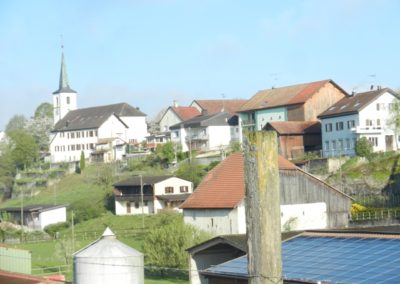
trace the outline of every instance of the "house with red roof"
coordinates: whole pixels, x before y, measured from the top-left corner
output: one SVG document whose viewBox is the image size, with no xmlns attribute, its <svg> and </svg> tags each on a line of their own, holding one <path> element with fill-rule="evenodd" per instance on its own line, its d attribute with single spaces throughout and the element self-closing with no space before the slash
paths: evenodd
<svg viewBox="0 0 400 284">
<path fill-rule="evenodd" d="M 262 130 L 268 122 L 277 121 L 313 121 L 317 120 L 317 116 L 341 99 L 349 94 L 344 90 L 331 79 L 307 83 L 305 83 L 277 88 L 262 90 L 258 92 L 241 107 L 239 111 L 240 115 L 241 127 L 253 130 Z"/>
<path fill-rule="evenodd" d="M 174 102 L 174 106 L 170 106 L 164 113 L 161 118 L 159 122 L 160 130 L 162 132 L 168 132 L 170 127 L 171 126 L 176 124 L 187 120 L 202 114 L 201 113 L 201 111 L 200 111 L 196 108 L 192 106 L 178 106 L 176 102 Z"/>
<path fill-rule="evenodd" d="M 238 112 L 241 108 L 247 101 L 248 100 L 238 99 L 231 99 L 227 100 L 194 100 L 189 106 L 194 107 L 204 114 L 210 114 L 208 115 L 214 114 L 220 112 L 226 112 L 232 114 L 234 114 Z"/>
<path fill-rule="evenodd" d="M 246 232 L 245 207 L 244 158 L 242 153 L 235 153 L 228 157 L 207 174 L 191 196 L 179 207 L 183 209 L 184 222 L 214 234 L 237 234 Z M 282 231 L 311 229 L 342 228 L 347 226 L 351 205 L 351 198 L 342 192 L 310 174 L 303 171 L 280 155 L 279 160 L 281 217 Z"/>
</svg>

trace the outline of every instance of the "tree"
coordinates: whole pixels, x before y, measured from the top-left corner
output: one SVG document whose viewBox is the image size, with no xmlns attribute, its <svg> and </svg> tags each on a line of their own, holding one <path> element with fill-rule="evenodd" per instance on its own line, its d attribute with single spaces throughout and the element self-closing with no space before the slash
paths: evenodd
<svg viewBox="0 0 400 284">
<path fill-rule="evenodd" d="M 370 157 L 373 150 L 373 147 L 366 137 L 361 137 L 356 143 L 356 152 L 357 156 L 369 158 Z"/>
<path fill-rule="evenodd" d="M 178 268 L 184 269 L 188 267 L 187 254 L 185 250 L 187 248 L 197 244 L 206 239 L 208 235 L 200 231 L 195 228 L 184 223 L 182 218 L 172 218 L 174 220 L 162 226 L 158 226 L 151 230 L 146 236 L 143 247 L 147 264 L 161 267 Z"/>
<path fill-rule="evenodd" d="M 155 154 L 158 160 L 164 163 L 168 163 L 168 164 L 174 161 L 175 157 L 175 150 L 174 145 L 172 142 L 168 142 L 164 144 L 159 144 L 156 149 Z"/>
<path fill-rule="evenodd" d="M 24 115 L 14 115 L 9 121 L 6 126 L 5 131 L 8 134 L 13 131 L 16 130 L 20 130 L 25 128 L 27 120 Z"/>
<path fill-rule="evenodd" d="M 47 152 L 49 148 L 49 138 L 50 130 L 51 130 L 53 126 L 53 122 L 52 118 L 46 117 L 39 117 L 37 118 L 28 120 L 26 124 L 26 129 L 31 133 L 39 147 L 40 151 L 45 152 Z"/>
<path fill-rule="evenodd" d="M 3 148 L 1 152 L 0 159 L 0 192 L 3 192 L 3 197 L 7 198 L 11 196 L 12 188 L 14 182 L 14 178 L 16 173 L 16 168 L 14 162 L 12 158 L 11 151 L 9 148 Z"/>
<path fill-rule="evenodd" d="M 21 129 L 18 129 L 13 131 L 8 134 L 10 138 L 11 156 L 14 163 L 18 168 L 24 168 L 31 165 L 38 158 L 39 154 L 39 148 L 33 136 L 25 130 Z"/>
<path fill-rule="evenodd" d="M 52 104 L 48 103 L 49 102 L 44 102 L 37 107 L 34 114 L 34 119 L 47 118 L 51 118 L 53 121 L 53 108 Z"/>
<path fill-rule="evenodd" d="M 80 170 L 83 171 L 85 167 L 85 156 L 83 151 L 81 151 L 80 162 Z"/>
<path fill-rule="evenodd" d="M 190 181 L 193 182 L 195 188 L 199 184 L 206 173 L 205 167 L 201 165 L 197 165 L 192 163 L 182 163 L 179 167 L 175 173 L 176 176 Z"/>
</svg>

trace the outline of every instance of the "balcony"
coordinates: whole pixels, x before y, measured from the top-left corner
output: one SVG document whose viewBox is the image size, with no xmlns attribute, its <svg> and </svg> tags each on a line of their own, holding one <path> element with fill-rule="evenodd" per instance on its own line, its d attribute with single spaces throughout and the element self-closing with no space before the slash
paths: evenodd
<svg viewBox="0 0 400 284">
<path fill-rule="evenodd" d="M 254 126 L 255 124 L 255 120 L 242 120 L 242 125 L 243 127 L 247 127 Z"/>
<path fill-rule="evenodd" d="M 188 140 L 195 141 L 207 141 L 209 138 L 207 134 L 203 134 L 199 133 L 200 134 L 193 134 L 189 137 L 190 136 L 186 136 L 186 141 L 190 141 Z"/>
<path fill-rule="evenodd" d="M 115 199 L 118 201 L 140 201 L 142 197 L 141 198 L 141 194 L 120 194 L 122 195 L 115 194 Z M 150 201 L 154 199 L 154 198 L 153 194 L 149 194 L 145 193 L 144 195 L 143 193 L 143 200 L 146 201 Z"/>
<path fill-rule="evenodd" d="M 357 134 L 380 134 L 384 132 L 384 127 L 380 126 L 358 126 L 350 129 Z"/>
</svg>

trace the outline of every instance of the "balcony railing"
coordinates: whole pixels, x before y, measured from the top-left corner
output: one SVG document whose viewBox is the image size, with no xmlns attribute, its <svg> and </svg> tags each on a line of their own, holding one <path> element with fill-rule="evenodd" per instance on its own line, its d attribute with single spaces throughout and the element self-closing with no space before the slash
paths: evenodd
<svg viewBox="0 0 400 284">
<path fill-rule="evenodd" d="M 255 124 L 255 120 L 242 120 L 242 126 L 254 126 Z"/>
<path fill-rule="evenodd" d="M 384 127 L 380 126 L 358 126 L 350 129 L 356 133 L 380 133 L 384 132 Z"/>
</svg>

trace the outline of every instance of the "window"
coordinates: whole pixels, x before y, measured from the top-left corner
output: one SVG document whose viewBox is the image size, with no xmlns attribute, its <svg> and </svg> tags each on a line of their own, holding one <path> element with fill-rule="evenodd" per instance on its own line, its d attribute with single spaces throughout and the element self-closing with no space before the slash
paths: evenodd
<svg viewBox="0 0 400 284">
<path fill-rule="evenodd" d="M 338 131 L 343 130 L 343 122 L 336 122 L 336 130 Z"/>
<path fill-rule="evenodd" d="M 350 138 L 347 138 L 346 141 L 346 149 L 350 149 L 351 147 L 351 142 Z"/>
<path fill-rule="evenodd" d="M 64 136 L 64 132 L 60 132 L 60 138 L 63 138 Z"/>
<path fill-rule="evenodd" d="M 79 144 L 77 144 L 76 147 L 77 150 L 81 150 L 81 145 Z"/>
<path fill-rule="evenodd" d="M 324 142 L 325 146 L 325 150 L 328 151 L 329 151 L 329 141 L 326 141 Z"/>
<path fill-rule="evenodd" d="M 342 151 L 343 151 L 344 147 L 343 139 L 339 139 L 338 142 L 339 150 Z"/>
<path fill-rule="evenodd" d="M 368 119 L 366 119 L 366 126 L 372 126 L 372 120 Z"/>
<path fill-rule="evenodd" d="M 78 132 L 76 134 L 77 139 L 78 138 L 80 138 L 80 134 L 82 133 Z"/>
<path fill-rule="evenodd" d="M 70 97 L 66 97 L 66 100 L 67 104 L 70 104 Z"/>
<path fill-rule="evenodd" d="M 377 119 L 376 121 L 376 125 L 379 126 L 380 126 L 380 119 Z"/>
<path fill-rule="evenodd" d="M 95 137 L 99 136 L 98 135 L 98 131 L 96 129 L 95 133 Z"/>
<path fill-rule="evenodd" d="M 384 110 L 385 110 L 385 104 L 383 103 L 377 103 L 376 105 L 376 109 L 377 111 Z"/>
<path fill-rule="evenodd" d="M 89 131 L 89 137 L 93 137 L 93 131 Z"/>
<path fill-rule="evenodd" d="M 174 188 L 172 187 L 165 187 L 165 193 L 174 193 Z"/>
<path fill-rule="evenodd" d="M 186 192 L 188 192 L 188 186 L 180 186 L 180 191 L 181 193 Z"/>
<path fill-rule="evenodd" d="M 368 139 L 371 144 L 372 145 L 376 147 L 377 145 L 378 147 L 378 138 L 376 137 L 369 137 Z"/>
<path fill-rule="evenodd" d="M 348 122 L 347 120 L 347 125 L 348 129 L 350 129 L 355 127 L 355 121 L 353 120 L 349 120 Z"/>
<path fill-rule="evenodd" d="M 331 132 L 332 130 L 332 123 L 327 123 L 325 126 L 325 131 L 327 132 Z"/>
<path fill-rule="evenodd" d="M 72 131 L 70 135 L 71 139 L 75 138 L 75 133 L 73 132 Z"/>
<path fill-rule="evenodd" d="M 336 150 L 336 140 L 332 140 L 332 149 L 335 150 Z"/>
<path fill-rule="evenodd" d="M 59 104 L 59 99 L 60 98 L 56 97 L 56 105 L 58 108 Z"/>
<path fill-rule="evenodd" d="M 137 200 L 135 203 L 135 208 L 138 209 L 139 207 L 139 202 Z"/>
<path fill-rule="evenodd" d="M 94 144 L 92 143 L 90 143 L 90 149 L 94 149 Z"/>
<path fill-rule="evenodd" d="M 67 134 L 67 139 L 69 139 L 70 138 L 70 134 L 68 132 Z"/>
</svg>

